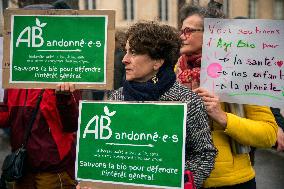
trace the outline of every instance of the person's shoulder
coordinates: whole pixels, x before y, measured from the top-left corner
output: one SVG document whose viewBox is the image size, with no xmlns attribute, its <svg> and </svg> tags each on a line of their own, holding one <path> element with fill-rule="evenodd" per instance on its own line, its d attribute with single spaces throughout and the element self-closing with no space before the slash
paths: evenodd
<svg viewBox="0 0 284 189">
<path fill-rule="evenodd" d="M 122 94 L 123 88 L 124 87 L 121 87 L 115 90 L 111 90 L 110 89 L 109 94 Z"/>
<path fill-rule="evenodd" d="M 122 90 L 123 92 L 123 87 L 120 88 L 115 90 L 111 90 L 107 92 L 107 99 L 110 100 L 121 100 L 123 97 Z"/>
<path fill-rule="evenodd" d="M 178 82 L 175 82 L 173 86 L 169 89 L 167 93 L 170 94 L 174 95 L 175 96 L 175 100 L 178 101 L 191 101 L 195 99 L 197 99 L 199 98 L 197 94 L 192 91 L 192 90 L 187 87 L 183 85 Z"/>
<path fill-rule="evenodd" d="M 201 112 L 205 113 L 205 108 L 202 99 L 195 93 L 190 89 L 183 85 L 177 82 L 169 89 L 169 91 L 164 94 L 168 97 L 167 98 L 166 100 L 177 101 L 182 102 L 187 104 L 188 110 L 187 108 L 187 113 L 191 115 L 189 116 L 192 118 L 196 116 L 200 116 L 201 114 L 200 115 Z"/>
<path fill-rule="evenodd" d="M 175 96 L 173 100 L 174 101 L 178 101 L 187 103 L 187 105 L 190 109 L 191 112 L 200 111 L 198 110 L 204 109 L 204 105 L 202 99 L 195 93 L 192 90 L 185 86 L 177 82 L 176 82 L 170 90 L 172 95 Z"/>
</svg>

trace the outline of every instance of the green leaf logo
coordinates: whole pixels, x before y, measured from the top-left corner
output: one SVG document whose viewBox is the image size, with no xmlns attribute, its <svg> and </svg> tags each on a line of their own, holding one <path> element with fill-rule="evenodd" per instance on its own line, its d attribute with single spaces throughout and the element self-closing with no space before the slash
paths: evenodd
<svg viewBox="0 0 284 189">
<path fill-rule="evenodd" d="M 109 112 L 109 110 L 107 106 L 105 106 L 104 109 L 104 113 L 108 116 L 112 116 L 117 112 L 115 111 Z"/>
<path fill-rule="evenodd" d="M 40 23 L 40 21 L 37 17 L 36 19 L 36 24 L 37 26 L 43 28 L 41 27 L 45 27 L 47 23 Z"/>
</svg>

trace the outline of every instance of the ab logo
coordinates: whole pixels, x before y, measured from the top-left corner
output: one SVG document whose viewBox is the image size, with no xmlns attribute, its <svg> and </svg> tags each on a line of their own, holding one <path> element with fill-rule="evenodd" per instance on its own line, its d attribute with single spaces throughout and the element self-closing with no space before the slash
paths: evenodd
<svg viewBox="0 0 284 189">
<path fill-rule="evenodd" d="M 109 112 L 107 105 L 106 107 L 105 105 L 104 110 L 105 115 L 101 115 L 100 117 L 97 115 L 94 116 L 88 123 L 85 129 L 83 134 L 83 138 L 86 138 L 86 135 L 89 134 L 93 134 L 95 135 L 95 139 L 109 139 L 112 135 L 112 131 L 110 127 L 111 121 L 110 117 L 114 115 L 116 112 L 117 111 Z M 90 129 L 91 125 L 93 127 L 94 125 L 95 129 L 94 130 Z"/>
<path fill-rule="evenodd" d="M 24 29 L 20 34 L 17 39 L 16 46 L 17 47 L 19 47 L 20 43 L 27 43 L 27 46 L 30 47 L 40 47 L 43 45 L 44 41 L 44 40 L 42 37 L 42 28 L 46 26 L 46 23 L 40 23 L 40 21 L 37 17 L 36 20 L 36 26 L 32 26 L 32 27 L 29 26 L 25 28 Z M 24 37 L 25 36 L 27 37 Z"/>
</svg>

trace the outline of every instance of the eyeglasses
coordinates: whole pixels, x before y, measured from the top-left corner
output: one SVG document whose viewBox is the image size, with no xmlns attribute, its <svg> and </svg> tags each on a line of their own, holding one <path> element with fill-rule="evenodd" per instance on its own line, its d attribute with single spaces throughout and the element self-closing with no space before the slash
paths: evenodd
<svg viewBox="0 0 284 189">
<path fill-rule="evenodd" d="M 185 28 L 180 31 L 180 35 L 184 34 L 184 36 L 190 36 L 192 33 L 200 31 L 205 31 L 202 29 L 196 29 L 188 27 Z"/>
</svg>

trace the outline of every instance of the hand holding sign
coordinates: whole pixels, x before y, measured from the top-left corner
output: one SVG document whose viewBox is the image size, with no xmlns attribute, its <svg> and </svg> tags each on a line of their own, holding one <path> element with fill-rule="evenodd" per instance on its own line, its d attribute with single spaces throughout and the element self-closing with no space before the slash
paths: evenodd
<svg viewBox="0 0 284 189">
<path fill-rule="evenodd" d="M 56 85 L 56 92 L 74 92 L 75 90 L 75 85 L 72 83 L 64 83 Z"/>
<path fill-rule="evenodd" d="M 215 121 L 225 128 L 227 124 L 227 117 L 226 113 L 222 110 L 221 105 L 219 99 L 219 97 L 211 93 L 205 89 L 200 87 L 194 90 L 193 91 L 199 95 L 202 99 L 205 105 L 208 115 Z"/>
<path fill-rule="evenodd" d="M 78 185 L 77 184 L 76 189 L 94 189 L 90 187 L 82 187 L 82 188 Z"/>
</svg>

